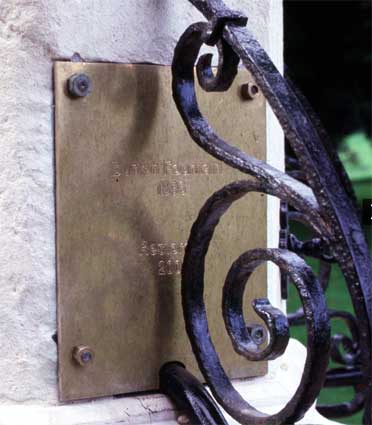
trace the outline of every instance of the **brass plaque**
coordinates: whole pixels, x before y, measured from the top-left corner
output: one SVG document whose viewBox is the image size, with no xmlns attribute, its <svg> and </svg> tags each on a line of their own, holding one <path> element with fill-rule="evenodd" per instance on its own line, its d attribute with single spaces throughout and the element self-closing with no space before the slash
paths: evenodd
<svg viewBox="0 0 372 425">
<path fill-rule="evenodd" d="M 163 66 L 57 62 L 55 66 L 55 127 L 56 161 L 59 379 L 60 399 L 66 401 L 158 389 L 158 371 L 163 363 L 173 360 L 179 360 L 200 377 L 185 330 L 181 306 L 180 273 L 184 251 L 191 226 L 203 204 L 211 194 L 229 182 L 247 177 L 209 156 L 191 140 L 174 104 L 171 92 L 171 69 Z M 266 201 L 263 195 L 251 194 L 236 203 L 223 218 L 217 229 L 207 257 L 205 297 L 212 337 L 226 370 L 232 378 L 266 374 L 267 363 L 250 363 L 235 353 L 225 330 L 221 310 L 222 286 L 230 265 L 240 254 L 249 249 L 266 246 Z M 226 93 L 207 93 L 199 91 L 201 109 L 219 134 L 251 155 L 264 160 L 266 155 L 265 102 L 261 95 L 251 101 L 243 101 L 239 95 L 239 85 L 252 79 L 246 71 L 241 71 L 232 88 Z M 261 267 L 253 276 L 247 288 L 245 307 L 247 324 L 260 322 L 251 307 L 249 299 L 266 296 L 266 269 Z M 87 97 L 71 98 L 67 92 L 67 81 L 70 76 L 82 72 L 87 74 L 93 83 L 91 92 Z M 90 347 L 93 357 L 81 365 L 73 356 L 74 347 Z"/>
</svg>

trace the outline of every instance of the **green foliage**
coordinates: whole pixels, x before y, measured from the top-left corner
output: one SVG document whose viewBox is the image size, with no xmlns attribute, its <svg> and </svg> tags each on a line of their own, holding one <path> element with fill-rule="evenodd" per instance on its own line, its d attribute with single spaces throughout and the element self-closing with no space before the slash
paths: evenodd
<svg viewBox="0 0 372 425">
<path fill-rule="evenodd" d="M 318 113 L 334 144 L 340 144 L 340 156 L 353 183 L 354 189 L 359 200 L 372 198 L 372 145 L 366 134 L 371 135 L 371 73 L 372 47 L 371 28 L 372 4 L 370 0 L 284 0 L 285 60 L 287 67 L 287 73 L 305 95 L 314 109 Z M 329 307 L 353 312 L 350 297 L 340 270 L 335 266 L 332 271 L 330 285 L 326 295 Z M 323 403 L 338 403 L 353 399 L 353 388 L 333 389 L 322 390 L 319 401 Z M 294 311 L 301 305 L 295 289 L 291 284 L 289 290 L 288 311 Z M 306 333 L 304 327 L 292 327 L 291 335 L 306 344 Z M 295 225 L 292 231 L 302 240 L 312 237 L 305 228 Z M 361 413 L 352 417 L 337 421 L 357 425 L 362 424 Z M 346 332 L 344 325 L 335 321 L 332 326 L 332 332 Z M 365 227 L 366 235 L 371 247 L 372 235 L 372 227 Z M 316 271 L 319 262 L 307 259 Z"/>
<path fill-rule="evenodd" d="M 330 282 L 329 288 L 326 295 L 328 307 L 334 309 L 353 312 L 353 308 L 350 299 L 342 273 L 338 267 L 333 267 Z M 353 400 L 354 394 L 354 390 L 350 387 L 336 388 L 327 388 L 322 390 L 318 399 L 318 403 L 335 404 L 345 401 Z M 292 312 L 300 307 L 300 301 L 294 285 L 290 285 L 288 303 L 288 311 Z M 291 337 L 297 339 L 306 345 L 306 330 L 301 326 L 296 327 L 291 327 Z M 347 418 L 338 419 L 338 422 L 355 425 L 362 425 L 362 412 Z M 336 320 L 332 322 L 332 334 L 339 333 L 350 335 L 349 331 L 341 321 Z M 308 264 L 312 266 L 314 271 L 317 272 L 319 263 L 312 259 L 307 259 Z M 330 366 L 340 366 L 333 362 Z"/>
<path fill-rule="evenodd" d="M 344 138 L 339 148 L 339 155 L 350 178 L 355 183 L 364 180 L 372 180 L 372 141 L 363 133 L 356 133 Z"/>
<path fill-rule="evenodd" d="M 340 157 L 352 181 L 358 200 L 372 197 L 372 142 L 363 134 L 357 133 L 345 138 L 340 146 Z M 346 311 L 353 312 L 353 308 L 347 287 L 341 271 L 338 266 L 333 266 L 330 279 L 329 287 L 326 293 L 328 308 Z M 354 392 L 353 388 L 349 387 L 341 388 L 329 388 L 322 390 L 318 401 L 319 403 L 336 404 L 345 401 L 353 400 Z M 290 285 L 288 303 L 288 311 L 292 312 L 296 310 L 300 307 L 300 301 L 294 285 Z M 295 338 L 306 345 L 306 329 L 302 326 L 291 327 L 291 337 Z M 308 229 L 300 225 L 291 225 L 291 231 L 298 237 L 303 240 L 309 239 L 311 235 Z M 343 333 L 349 336 L 349 332 L 345 325 L 339 319 L 332 321 L 332 334 L 339 333 Z M 348 418 L 337 419 L 339 422 L 347 424 L 358 425 L 362 425 L 362 412 Z M 319 261 L 310 258 L 306 258 L 307 263 L 311 266 L 316 274 L 319 272 Z M 364 231 L 368 231 L 367 238 L 371 248 L 371 227 L 366 226 Z M 332 363 L 331 366 L 340 366 Z"/>
</svg>

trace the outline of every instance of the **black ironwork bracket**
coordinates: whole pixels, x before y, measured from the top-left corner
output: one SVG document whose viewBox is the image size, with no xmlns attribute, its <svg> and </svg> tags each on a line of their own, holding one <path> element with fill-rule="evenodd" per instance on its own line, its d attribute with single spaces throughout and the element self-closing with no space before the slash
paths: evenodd
<svg viewBox="0 0 372 425">
<path fill-rule="evenodd" d="M 364 424 L 372 424 L 371 397 L 372 263 L 360 223 L 350 182 L 317 117 L 293 84 L 282 76 L 246 26 L 248 19 L 242 13 L 230 10 L 221 0 L 189 0 L 208 20 L 191 25 L 181 37 L 175 50 L 173 65 L 173 96 L 179 111 L 192 139 L 209 154 L 228 165 L 254 177 L 254 180 L 234 182 L 213 194 L 204 206 L 192 228 L 185 255 L 182 272 L 182 299 L 186 329 L 199 367 L 217 402 L 234 418 L 242 424 L 288 424 L 297 422 L 315 401 L 323 385 L 332 386 L 338 381 L 355 387 L 357 391 L 355 401 L 341 405 L 320 407 L 321 413 L 336 417 L 339 408 L 346 414 L 365 407 Z M 277 358 L 285 351 L 289 337 L 289 324 L 306 323 L 308 334 L 307 357 L 300 385 L 289 403 L 276 414 L 268 415 L 258 411 L 240 396 L 225 373 L 210 337 L 203 296 L 205 259 L 214 230 L 222 216 L 235 201 L 251 192 L 260 192 L 275 196 L 288 205 L 293 217 L 307 224 L 314 232 L 316 239 L 306 243 L 289 238 L 287 248 L 269 249 L 257 249 L 242 254 L 233 264 L 227 276 L 223 292 L 223 318 L 235 351 L 252 361 Z M 284 173 L 228 144 L 217 135 L 200 112 L 195 92 L 194 69 L 196 63 L 199 84 L 206 91 L 223 91 L 228 89 L 235 78 L 240 60 L 251 73 L 279 121 L 295 156 L 291 164 L 297 164 L 297 171 Z M 276 263 L 284 274 L 296 285 L 304 309 L 288 317 L 271 305 L 267 299 L 253 300 L 255 312 L 265 321 L 270 337 L 268 345 L 262 349 L 253 340 L 244 321 L 242 309 L 242 299 L 245 287 L 252 272 L 260 264 L 269 261 Z M 160 374 L 163 391 L 188 408 L 193 418 L 204 424 L 221 423 L 221 415 L 189 374 L 176 367 L 165 367 Z M 355 317 L 346 313 L 328 311 L 324 293 L 330 262 L 336 262 L 340 267 L 347 283 L 355 312 Z M 346 321 L 352 331 L 352 339 L 342 336 L 330 338 L 330 319 L 337 316 Z M 298 254 L 314 255 L 325 264 L 320 281 Z M 218 69 L 215 75 L 211 68 L 211 55 L 198 56 L 203 44 L 216 45 L 219 53 Z M 343 370 L 327 371 L 330 355 L 347 365 Z M 349 348 L 346 355 L 341 353 L 340 346 Z M 200 415 L 201 406 L 210 413 Z"/>
</svg>

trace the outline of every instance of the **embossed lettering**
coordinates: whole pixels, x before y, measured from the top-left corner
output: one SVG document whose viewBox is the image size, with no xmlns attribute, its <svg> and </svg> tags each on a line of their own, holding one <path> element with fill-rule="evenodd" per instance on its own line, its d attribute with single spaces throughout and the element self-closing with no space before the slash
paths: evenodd
<svg viewBox="0 0 372 425">
<path fill-rule="evenodd" d="M 133 163 L 125 167 L 124 171 L 119 170 L 119 164 L 115 162 L 115 171 L 126 176 L 147 176 L 162 175 L 167 176 L 208 175 L 223 174 L 223 165 L 217 162 L 205 163 L 180 163 L 170 160 L 166 160 L 161 162 Z"/>
</svg>

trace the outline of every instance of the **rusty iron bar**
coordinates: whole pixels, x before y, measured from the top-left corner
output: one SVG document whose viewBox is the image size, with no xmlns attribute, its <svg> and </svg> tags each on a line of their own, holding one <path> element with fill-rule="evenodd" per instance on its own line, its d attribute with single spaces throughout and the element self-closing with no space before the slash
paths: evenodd
<svg viewBox="0 0 372 425">
<path fill-rule="evenodd" d="M 205 204 L 192 228 L 185 255 L 182 272 L 182 299 L 186 329 L 200 369 L 215 398 L 228 413 L 242 424 L 276 424 L 293 423 L 302 418 L 317 397 L 326 380 L 329 355 L 335 356 L 341 344 L 350 350 L 344 358 L 351 364 L 357 358 L 361 373 L 360 391 L 352 402 L 344 405 L 346 411 L 350 412 L 364 405 L 364 424 L 372 423 L 371 395 L 372 265 L 367 244 L 362 231 L 350 182 L 319 120 L 294 85 L 283 77 L 246 26 L 248 19 L 242 13 L 229 9 L 222 0 L 189 0 L 208 20 L 189 26 L 176 46 L 172 67 L 173 75 L 173 97 L 191 138 L 208 153 L 226 164 L 254 177 L 254 181 L 243 181 L 232 183 L 214 194 Z M 269 304 L 268 300 L 253 300 L 253 305 L 258 315 L 264 319 L 270 335 L 270 344 L 262 350 L 254 343 L 245 325 L 242 310 L 242 296 L 250 274 L 261 263 L 268 261 L 276 263 L 284 274 L 291 277 L 302 299 L 303 309 L 301 320 L 306 322 L 308 332 L 307 357 L 300 385 L 289 403 L 277 414 L 267 415 L 255 409 L 237 393 L 224 371 L 210 338 L 203 297 L 205 258 L 215 227 L 233 202 L 251 192 L 260 192 L 275 196 L 290 206 L 312 229 L 332 254 L 332 258 L 340 267 L 345 277 L 353 304 L 358 335 L 358 346 L 342 337 L 330 339 L 330 319 L 335 313 L 329 313 L 325 302 L 324 289 L 302 258 L 288 249 L 258 249 L 244 253 L 232 265 L 225 282 L 223 294 L 223 313 L 226 327 L 235 350 L 250 360 L 274 359 L 284 353 L 289 337 L 289 325 L 287 316 Z M 278 119 L 295 156 L 300 173 L 295 174 L 300 180 L 248 155 L 219 138 L 200 113 L 195 92 L 194 69 L 195 64 L 199 83 L 205 91 L 223 91 L 228 89 L 235 78 L 240 60 L 251 73 L 260 92 L 264 95 Z M 212 55 L 198 57 L 202 44 L 217 45 L 219 57 L 217 74 L 212 73 Z M 168 389 L 167 393 L 176 400 L 180 385 Z M 324 406 L 320 411 L 331 416 L 334 406 Z M 195 411 L 198 407 L 195 401 L 188 406 Z M 323 274 L 329 275 L 328 267 Z"/>
<path fill-rule="evenodd" d="M 355 318 L 351 313 L 337 310 L 329 310 L 330 318 L 344 321 L 349 330 L 351 337 L 338 333 L 331 336 L 331 350 L 330 354 L 332 361 L 347 367 L 343 368 L 332 368 L 327 371 L 324 387 L 332 387 L 353 386 L 355 393 L 354 398 L 350 401 L 346 401 L 335 404 L 317 404 L 317 410 L 323 415 L 329 418 L 337 418 L 351 416 L 363 409 L 366 398 L 366 387 L 363 383 L 365 380 L 360 369 L 360 350 L 358 325 Z M 340 175 L 343 180 L 344 185 L 357 209 L 357 201 L 350 182 L 335 151 L 330 142 L 326 133 L 317 116 L 301 93 L 297 89 L 296 93 L 304 104 L 323 135 L 323 140 L 333 158 L 334 163 L 340 168 Z M 307 222 L 301 213 L 291 210 L 282 202 L 281 207 L 281 234 L 285 230 L 285 238 L 279 240 L 283 248 L 288 248 L 295 250 L 291 245 L 291 241 L 290 226 L 291 222 L 299 222 L 306 226 Z M 286 170 L 293 177 L 306 182 L 304 174 L 300 169 L 298 161 L 287 153 L 286 158 Z M 331 265 L 327 258 L 324 262 L 320 259 L 319 278 L 324 291 L 328 289 L 331 272 Z M 305 325 L 304 313 L 302 307 L 294 313 L 288 313 L 288 319 L 291 326 Z M 315 247 L 309 251 L 296 253 L 303 254 L 322 259 L 322 249 L 317 254 Z M 282 274 L 282 289 L 285 277 Z M 296 89 L 292 82 L 292 89 Z"/>
<path fill-rule="evenodd" d="M 169 362 L 162 367 L 159 373 L 160 390 L 172 398 L 177 403 L 177 407 L 188 412 L 189 419 L 189 423 L 195 424 L 212 425 L 228 425 L 224 417 L 214 400 L 203 385 L 186 369 L 184 365 L 178 362 Z"/>
</svg>

